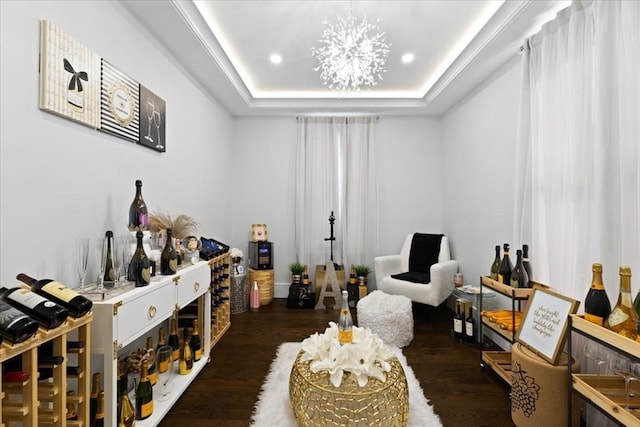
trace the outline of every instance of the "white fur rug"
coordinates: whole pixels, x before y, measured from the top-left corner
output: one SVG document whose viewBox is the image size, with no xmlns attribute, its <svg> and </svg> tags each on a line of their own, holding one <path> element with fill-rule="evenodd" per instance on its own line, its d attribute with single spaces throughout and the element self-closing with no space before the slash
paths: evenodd
<svg viewBox="0 0 640 427">
<path fill-rule="evenodd" d="M 274 360 L 264 383 L 252 416 L 252 427 L 295 427 L 296 423 L 289 399 L 289 380 L 290 372 L 296 357 L 301 347 L 301 343 L 283 343 L 278 349 Z M 392 347 L 398 358 L 404 370 L 408 385 L 409 393 L 409 405 L 408 426 L 423 427 L 436 427 L 443 425 L 424 396 L 423 391 L 412 369 L 407 365 L 407 361 L 400 349 Z"/>
</svg>

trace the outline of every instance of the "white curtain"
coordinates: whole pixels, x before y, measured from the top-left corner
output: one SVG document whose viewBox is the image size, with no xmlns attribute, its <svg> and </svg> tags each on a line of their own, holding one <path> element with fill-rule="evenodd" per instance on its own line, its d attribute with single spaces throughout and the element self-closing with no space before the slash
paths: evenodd
<svg viewBox="0 0 640 427">
<path fill-rule="evenodd" d="M 563 294 L 584 302 L 591 279 L 591 265 L 595 262 L 603 263 L 605 283 L 612 304 L 616 303 L 618 290 L 618 266 L 625 264 L 632 267 L 632 291 L 634 297 L 640 283 L 640 58 L 640 1 L 574 1 L 570 7 L 562 11 L 537 34 L 526 41 L 523 56 L 523 78 L 517 155 L 516 198 L 515 241 L 530 244 L 534 279 L 549 284 Z"/>
<path fill-rule="evenodd" d="M 311 266 L 323 265 L 330 260 L 330 242 L 325 240 L 330 236 L 329 217 L 332 210 L 335 218 L 334 233 L 335 238 L 333 254 L 334 262 L 348 266 L 352 264 L 365 264 L 371 266 L 378 249 L 378 211 L 374 148 L 374 117 L 300 117 L 298 121 L 298 134 L 296 168 L 295 236 L 297 261 Z"/>
</svg>

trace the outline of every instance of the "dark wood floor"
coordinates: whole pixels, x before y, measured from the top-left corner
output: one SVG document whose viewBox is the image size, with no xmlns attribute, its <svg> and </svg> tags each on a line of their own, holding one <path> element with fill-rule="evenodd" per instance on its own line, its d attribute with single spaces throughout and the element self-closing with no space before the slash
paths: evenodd
<svg viewBox="0 0 640 427">
<path fill-rule="evenodd" d="M 330 310 L 287 310 L 284 299 L 276 299 L 272 304 L 260 308 L 259 313 L 247 312 L 231 316 L 232 326 L 212 351 L 211 363 L 199 375 L 161 423 L 160 427 L 189 426 L 248 426 L 254 405 L 277 348 L 281 343 L 300 341 L 317 331 L 323 332 L 329 321 L 337 319 L 337 312 Z M 436 309 L 421 305 L 414 305 L 415 338 L 403 352 L 421 384 L 425 394 L 446 427 L 513 426 L 510 415 L 509 390 L 504 382 L 488 369 L 481 369 L 479 348 L 455 342 L 450 332 L 452 312 L 444 305 Z M 275 419 L 272 426 L 279 427 Z"/>
</svg>

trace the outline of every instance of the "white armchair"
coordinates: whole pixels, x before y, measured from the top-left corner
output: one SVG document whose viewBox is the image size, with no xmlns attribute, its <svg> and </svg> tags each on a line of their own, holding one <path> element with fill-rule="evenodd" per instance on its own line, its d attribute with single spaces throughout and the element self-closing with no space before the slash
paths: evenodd
<svg viewBox="0 0 640 427">
<path fill-rule="evenodd" d="M 437 307 L 451 295 L 454 289 L 454 276 L 458 269 L 458 262 L 451 259 L 449 246 L 447 237 L 443 235 L 435 235 L 416 233 L 407 236 L 399 255 L 378 256 L 374 258 L 374 270 L 378 289 L 388 294 L 403 295 L 415 302 L 426 304 Z M 433 263 L 425 260 L 426 264 L 412 256 L 411 258 L 412 245 L 421 243 L 414 243 L 414 235 L 419 236 L 415 242 L 422 242 L 421 254 L 425 255 L 424 246 L 431 242 L 437 242 L 437 237 L 441 236 L 439 249 L 432 248 L 428 255 L 434 259 L 437 253 L 437 262 Z M 417 273 L 412 273 L 409 268 L 410 264 L 422 271 Z M 395 278 L 391 275 L 400 275 L 401 278 Z M 414 246 L 414 255 L 417 251 Z"/>
</svg>

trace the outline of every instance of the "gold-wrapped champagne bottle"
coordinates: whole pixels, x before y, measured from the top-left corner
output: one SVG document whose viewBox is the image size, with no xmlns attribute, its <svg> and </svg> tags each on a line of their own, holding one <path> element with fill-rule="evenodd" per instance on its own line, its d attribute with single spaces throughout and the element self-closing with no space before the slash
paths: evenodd
<svg viewBox="0 0 640 427">
<path fill-rule="evenodd" d="M 184 336 L 183 343 L 181 349 L 179 361 L 179 371 L 180 375 L 186 375 L 192 372 L 193 365 L 194 361 L 193 357 L 194 357 L 192 349 L 190 345 L 190 339 L 187 334 L 187 328 L 184 328 Z"/>
<path fill-rule="evenodd" d="M 637 326 L 638 320 L 638 315 L 634 308 L 631 293 L 631 270 L 629 266 L 622 265 L 619 270 L 620 280 L 620 288 L 618 300 L 615 306 L 608 317 L 608 328 L 617 333 L 633 340 L 637 340 L 638 334 Z"/>
</svg>

